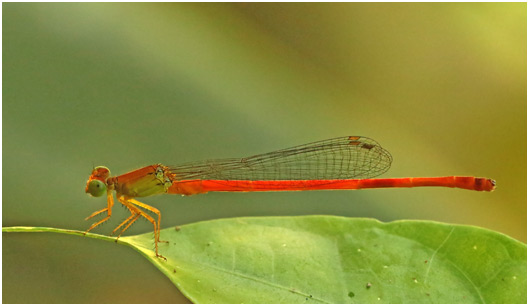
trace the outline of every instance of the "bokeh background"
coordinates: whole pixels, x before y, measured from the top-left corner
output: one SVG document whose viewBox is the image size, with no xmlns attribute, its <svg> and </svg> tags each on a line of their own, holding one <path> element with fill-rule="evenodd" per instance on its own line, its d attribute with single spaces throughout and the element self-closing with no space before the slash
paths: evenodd
<svg viewBox="0 0 529 306">
<path fill-rule="evenodd" d="M 498 189 L 491 193 L 440 188 L 394 189 L 277 193 L 214 193 L 190 197 L 162 196 L 144 200 L 162 211 L 162 228 L 205 220 L 242 216 L 273 216 L 322 214 L 375 218 L 383 221 L 419 219 L 480 226 L 526 241 L 526 94 L 526 3 L 328 4 L 100 4 L 31 4 L 3 3 L 2 226 L 47 226 L 85 231 L 91 223 L 83 218 L 105 206 L 105 198 L 90 198 L 83 191 L 92 166 L 107 165 L 115 175 L 158 162 L 169 164 L 214 158 L 241 157 L 338 136 L 361 135 L 373 138 L 394 155 L 393 167 L 384 177 L 465 175 L 496 178 Z M 171 303 L 187 301 L 172 284 L 139 254 L 124 246 L 64 234 L 2 234 L 3 303 Z M 129 214 L 117 205 L 111 220 L 94 232 L 107 234 Z M 152 231 L 150 223 L 140 220 L 126 233 L 137 234 Z"/>
</svg>

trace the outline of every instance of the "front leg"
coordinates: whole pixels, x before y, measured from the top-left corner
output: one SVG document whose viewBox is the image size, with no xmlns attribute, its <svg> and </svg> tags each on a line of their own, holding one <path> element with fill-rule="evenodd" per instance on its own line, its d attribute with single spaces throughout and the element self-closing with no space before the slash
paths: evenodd
<svg viewBox="0 0 529 306">
<path fill-rule="evenodd" d="M 101 224 L 111 218 L 112 212 L 112 207 L 114 203 L 113 201 L 112 192 L 111 190 L 107 190 L 107 207 L 95 212 L 84 220 L 88 220 L 104 212 L 107 212 L 107 216 L 96 222 L 89 227 L 84 233 L 84 235 Z"/>
</svg>

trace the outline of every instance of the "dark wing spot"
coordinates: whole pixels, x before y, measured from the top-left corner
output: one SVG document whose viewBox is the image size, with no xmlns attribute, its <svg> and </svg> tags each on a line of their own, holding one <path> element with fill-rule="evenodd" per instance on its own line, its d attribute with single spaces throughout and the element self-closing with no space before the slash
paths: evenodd
<svg viewBox="0 0 529 306">
<path fill-rule="evenodd" d="M 370 150 L 374 147 L 376 146 L 372 144 L 368 144 L 366 143 L 362 145 L 362 149 L 363 148 Z"/>
</svg>

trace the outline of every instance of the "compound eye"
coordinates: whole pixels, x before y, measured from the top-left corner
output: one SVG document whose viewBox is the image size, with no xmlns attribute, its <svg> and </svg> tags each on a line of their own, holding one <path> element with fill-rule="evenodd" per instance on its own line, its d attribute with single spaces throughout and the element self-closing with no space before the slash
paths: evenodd
<svg viewBox="0 0 529 306">
<path fill-rule="evenodd" d="M 101 181 L 95 179 L 91 181 L 90 181 L 88 185 L 88 193 L 89 193 L 94 197 L 99 197 L 105 194 L 107 188 L 105 184 Z"/>
</svg>

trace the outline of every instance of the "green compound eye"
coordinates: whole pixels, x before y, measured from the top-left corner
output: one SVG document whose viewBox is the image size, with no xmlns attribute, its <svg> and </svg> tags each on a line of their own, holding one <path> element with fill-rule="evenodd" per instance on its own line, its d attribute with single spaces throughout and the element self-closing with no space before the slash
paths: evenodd
<svg viewBox="0 0 529 306">
<path fill-rule="evenodd" d="M 93 180 L 89 183 L 88 188 L 88 193 L 95 197 L 99 197 L 106 193 L 106 189 L 107 189 L 106 185 L 102 182 L 98 180 Z"/>
</svg>

